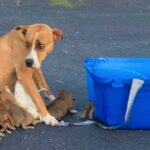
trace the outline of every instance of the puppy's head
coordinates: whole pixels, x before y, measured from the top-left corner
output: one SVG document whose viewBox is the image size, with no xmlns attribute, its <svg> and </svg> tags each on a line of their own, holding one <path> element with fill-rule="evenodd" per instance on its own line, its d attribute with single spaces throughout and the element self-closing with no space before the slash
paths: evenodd
<svg viewBox="0 0 150 150">
<path fill-rule="evenodd" d="M 74 109 L 73 108 L 74 103 L 75 99 L 70 92 L 69 92 L 65 90 L 61 90 L 56 98 L 56 101 L 58 99 L 64 102 L 65 106 L 64 107 L 68 108 L 70 110 Z M 61 107 L 63 107 L 62 105 Z"/>
<path fill-rule="evenodd" d="M 95 111 L 94 104 L 92 101 L 88 106 L 84 107 L 83 111 L 82 112 L 80 117 L 83 119 L 93 119 L 94 111 Z"/>
<path fill-rule="evenodd" d="M 66 100 L 69 100 L 73 102 L 74 100 L 74 98 L 71 94 L 71 93 L 65 90 L 61 90 L 60 92 L 59 90 L 58 96 L 60 99 L 68 101 Z"/>
<path fill-rule="evenodd" d="M 49 27 L 48 25 L 44 24 L 36 24 L 32 25 L 26 25 L 18 26 L 14 29 L 19 32 L 20 38 L 24 41 L 24 45 L 27 52 L 27 55 L 24 60 L 27 67 L 40 68 L 42 61 L 43 61 L 49 52 L 50 54 L 52 50 L 55 43 L 61 39 L 63 39 L 63 31 L 59 29 Z"/>
</svg>

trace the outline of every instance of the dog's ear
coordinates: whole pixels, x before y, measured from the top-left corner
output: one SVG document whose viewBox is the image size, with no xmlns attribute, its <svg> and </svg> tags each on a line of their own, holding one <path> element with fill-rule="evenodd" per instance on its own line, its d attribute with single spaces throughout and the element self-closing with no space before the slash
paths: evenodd
<svg viewBox="0 0 150 150">
<path fill-rule="evenodd" d="M 56 42 L 63 39 L 64 38 L 64 34 L 62 30 L 61 29 L 53 28 L 53 37 L 55 42 Z"/>
<path fill-rule="evenodd" d="M 15 29 L 19 34 L 19 35 L 22 40 L 26 40 L 25 39 L 27 32 L 28 26 L 26 25 L 18 25 L 20 26 L 16 26 Z"/>
</svg>

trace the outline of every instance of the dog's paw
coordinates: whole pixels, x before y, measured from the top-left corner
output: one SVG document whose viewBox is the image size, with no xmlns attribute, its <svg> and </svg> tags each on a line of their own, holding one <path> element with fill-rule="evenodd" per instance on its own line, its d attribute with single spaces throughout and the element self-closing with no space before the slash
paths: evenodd
<svg viewBox="0 0 150 150">
<path fill-rule="evenodd" d="M 54 117 L 49 114 L 47 114 L 44 118 L 43 116 L 43 121 L 46 125 L 57 126 L 59 125 L 59 122 L 54 118 L 56 117 Z"/>
</svg>

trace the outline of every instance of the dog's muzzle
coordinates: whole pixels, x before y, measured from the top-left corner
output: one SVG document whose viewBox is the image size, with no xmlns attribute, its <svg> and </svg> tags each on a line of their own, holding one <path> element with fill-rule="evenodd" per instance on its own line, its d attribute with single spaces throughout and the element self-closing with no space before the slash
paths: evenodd
<svg viewBox="0 0 150 150">
<path fill-rule="evenodd" d="M 32 67 L 32 66 L 34 62 L 34 60 L 32 59 L 27 59 L 26 58 L 25 63 L 27 67 Z"/>
</svg>

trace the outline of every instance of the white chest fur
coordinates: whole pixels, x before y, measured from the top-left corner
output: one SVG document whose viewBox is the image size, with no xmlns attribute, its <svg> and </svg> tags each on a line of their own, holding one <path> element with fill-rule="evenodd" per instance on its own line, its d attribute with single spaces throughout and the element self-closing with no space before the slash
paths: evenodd
<svg viewBox="0 0 150 150">
<path fill-rule="evenodd" d="M 14 95 L 16 102 L 19 106 L 23 108 L 32 114 L 35 119 L 41 118 L 40 117 L 40 115 L 35 104 L 30 96 L 25 90 L 22 84 L 20 83 L 22 82 L 17 81 L 15 86 L 15 90 Z"/>
</svg>

